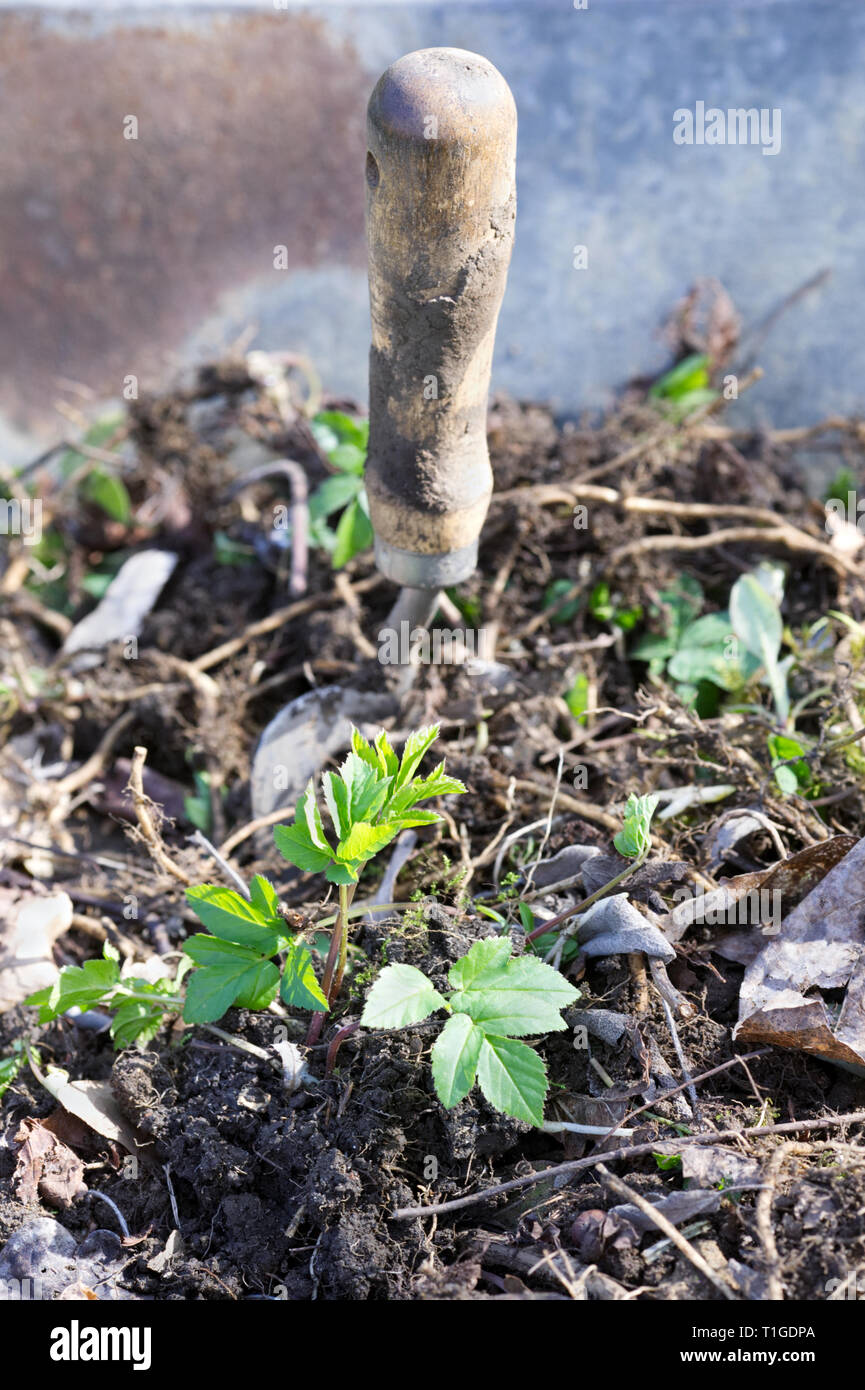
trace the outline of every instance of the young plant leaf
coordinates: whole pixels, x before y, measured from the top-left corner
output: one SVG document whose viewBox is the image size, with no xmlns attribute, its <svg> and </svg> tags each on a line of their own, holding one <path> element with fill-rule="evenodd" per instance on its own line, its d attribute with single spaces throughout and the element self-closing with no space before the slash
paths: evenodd
<svg viewBox="0 0 865 1390">
<path fill-rule="evenodd" d="M 306 826 L 296 824 L 291 826 L 279 825 L 274 829 L 274 841 L 280 852 L 286 860 L 305 872 L 323 872 L 331 861 L 332 856 L 330 851 L 324 852 L 313 844 Z"/>
<path fill-rule="evenodd" d="M 82 966 L 69 966 L 62 968 L 53 986 L 30 995 L 24 1002 L 40 1008 L 39 1023 L 46 1023 L 75 1006 L 85 1010 L 103 1000 L 113 989 L 119 979 L 119 971 L 116 961 L 110 958 L 86 960 Z"/>
<path fill-rule="evenodd" d="M 205 968 L 197 970 L 189 977 L 182 1016 L 187 1023 L 215 1022 L 223 1016 L 242 992 L 252 986 L 259 978 L 260 959 L 251 961 L 237 957 L 233 959 L 226 958 Z"/>
<path fill-rule="evenodd" d="M 250 896 L 252 904 L 261 917 L 277 922 L 281 920 L 279 916 L 279 900 L 275 889 L 268 879 L 260 875 L 255 875 L 250 882 Z"/>
<path fill-rule="evenodd" d="M 646 856 L 651 846 L 651 837 L 650 830 L 651 820 L 658 803 L 658 797 L 654 793 L 639 797 L 631 793 L 626 804 L 622 830 L 614 838 L 614 847 L 626 858 L 636 858 Z"/>
<path fill-rule="evenodd" d="M 478 1081 L 485 1097 L 495 1108 L 508 1115 L 536 1126 L 542 1126 L 544 1106 L 548 1086 L 546 1069 L 542 1060 L 529 1046 L 513 1038 L 485 1035 L 478 1060 Z"/>
<path fill-rule="evenodd" d="M 778 660 L 783 630 L 782 619 L 777 601 L 753 573 L 740 576 L 730 593 L 730 615 L 733 629 L 747 650 L 757 657 L 765 669 L 780 722 L 785 724 L 789 714 L 789 699 L 785 676 L 779 669 Z"/>
<path fill-rule="evenodd" d="M 349 807 L 349 794 L 343 781 L 339 776 L 326 771 L 322 778 L 322 783 L 326 804 L 339 841 L 347 834 L 351 823 Z"/>
<path fill-rule="evenodd" d="M 280 971 L 272 961 L 260 960 L 254 973 L 239 989 L 234 1000 L 234 1006 L 254 1010 L 266 1009 L 276 996 L 280 983 Z"/>
<path fill-rule="evenodd" d="M 339 859 L 353 864 L 371 858 L 397 835 L 400 827 L 389 822 L 374 825 L 362 820 L 354 822 L 347 837 L 339 844 L 337 852 Z"/>
<path fill-rule="evenodd" d="M 409 965 L 395 964 L 384 968 L 371 989 L 360 1021 L 364 1027 L 390 1029 L 403 1027 L 423 1020 L 436 1010 L 445 1006 L 445 1001 L 422 972 Z"/>
<path fill-rule="evenodd" d="M 428 749 L 438 736 L 440 726 L 436 724 L 421 729 L 411 734 L 407 740 L 404 748 L 400 765 L 394 784 L 395 791 L 405 786 L 410 779 Z"/>
<path fill-rule="evenodd" d="M 281 933 L 263 919 L 264 913 L 253 901 L 249 901 L 233 890 L 217 885 L 203 885 L 186 889 L 186 896 L 191 908 L 212 934 L 222 940 L 250 948 L 262 955 L 272 956 L 281 948 Z M 267 901 L 265 890 L 257 889 L 262 897 Z"/>
<path fill-rule="evenodd" d="M 558 1011 L 578 999 L 578 991 L 556 970 L 532 954 L 510 960 L 504 965 L 494 963 L 476 974 L 469 987 L 461 989 L 450 996 L 449 1003 L 454 1012 L 466 1012 L 486 1033 L 509 1036 L 519 1036 L 563 1030 L 566 1026 Z"/>
<path fill-rule="evenodd" d="M 489 971 L 495 976 L 499 976 L 512 955 L 512 946 L 508 936 L 484 938 L 474 943 L 470 950 L 450 968 L 448 977 L 450 985 L 456 990 L 464 990 L 480 986 Z"/>
<path fill-rule="evenodd" d="M 436 1092 L 445 1108 L 450 1109 L 469 1094 L 475 1080 L 479 1056 L 485 1035 L 466 1014 L 454 1014 L 447 1021 L 432 1050 L 432 1073 Z"/>
<path fill-rule="evenodd" d="M 280 985 L 280 996 L 285 1004 L 313 1011 L 327 1012 L 328 1002 L 315 975 L 311 954 L 302 939 L 298 937 L 289 945 Z"/>
</svg>

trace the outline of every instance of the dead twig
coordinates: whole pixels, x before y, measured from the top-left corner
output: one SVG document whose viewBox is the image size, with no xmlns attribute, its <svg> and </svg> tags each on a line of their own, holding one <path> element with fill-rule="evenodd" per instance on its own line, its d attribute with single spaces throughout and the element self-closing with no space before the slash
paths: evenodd
<svg viewBox="0 0 865 1390">
<path fill-rule="evenodd" d="M 655 1140 L 648 1143 L 633 1145 L 548 1167 L 535 1172 L 444 1203 L 399 1209 L 392 1214 L 391 1219 L 402 1220 L 460 1210 L 490 1199 L 554 1177 L 569 1176 L 596 1166 L 600 1162 L 617 1162 L 627 1158 L 639 1157 L 656 1151 L 663 1140 Z M 720 1131 L 676 1138 L 676 1147 L 687 1146 L 782 1133 L 792 1133 L 855 1123 L 865 1123 L 865 1110 L 838 1116 L 830 1116 L 817 1120 L 793 1122 Z M 673 1094 L 672 1090 L 665 1093 L 664 1099 Z"/>
<path fill-rule="evenodd" d="M 786 1142 L 778 1147 L 771 1156 L 763 1178 L 763 1185 L 758 1194 L 755 1213 L 757 1229 L 763 1252 L 763 1259 L 768 1281 L 768 1301 L 783 1301 L 785 1296 L 781 1273 L 781 1265 L 772 1223 L 772 1208 L 782 1168 L 790 1157 L 808 1155 L 810 1147 L 792 1142 Z"/>
<path fill-rule="evenodd" d="M 737 1302 L 738 1296 L 732 1286 L 718 1275 L 678 1229 L 660 1212 L 638 1192 L 610 1172 L 603 1163 L 597 1163 L 597 1170 L 605 1186 L 622 1199 L 634 1205 L 668 1238 L 724 1299 Z"/>
<path fill-rule="evenodd" d="M 142 747 L 135 747 L 133 755 L 127 788 L 131 793 L 141 834 L 152 858 L 157 865 L 186 886 L 191 885 L 192 881 L 188 874 L 171 859 L 166 850 L 151 814 L 151 801 L 143 791 L 143 770 L 148 751 Z"/>
</svg>

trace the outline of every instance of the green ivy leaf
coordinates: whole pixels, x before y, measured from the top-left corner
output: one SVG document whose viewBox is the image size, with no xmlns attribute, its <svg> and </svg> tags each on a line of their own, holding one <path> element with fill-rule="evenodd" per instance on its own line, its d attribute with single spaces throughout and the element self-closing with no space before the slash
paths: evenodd
<svg viewBox="0 0 865 1390">
<path fill-rule="evenodd" d="M 284 966 L 280 988 L 280 996 L 285 1004 L 313 1011 L 328 1011 L 328 1002 L 315 975 L 311 953 L 300 937 L 296 938 L 289 947 Z"/>
<path fill-rule="evenodd" d="M 409 965 L 395 964 L 384 968 L 371 989 L 361 1018 L 361 1025 L 372 1028 L 400 1028 L 423 1020 L 436 1010 L 445 1006 L 445 1001 L 422 972 Z"/>
<path fill-rule="evenodd" d="M 436 1092 L 444 1107 L 450 1109 L 467 1096 L 475 1081 L 479 1056 L 485 1035 L 466 1014 L 454 1014 L 447 1021 L 432 1050 L 432 1073 Z"/>
<path fill-rule="evenodd" d="M 543 1126 L 543 1113 L 548 1084 L 546 1070 L 542 1059 L 527 1045 L 515 1039 L 485 1034 L 478 1059 L 478 1081 L 485 1097 L 492 1105 L 503 1113 L 537 1126 Z"/>
</svg>

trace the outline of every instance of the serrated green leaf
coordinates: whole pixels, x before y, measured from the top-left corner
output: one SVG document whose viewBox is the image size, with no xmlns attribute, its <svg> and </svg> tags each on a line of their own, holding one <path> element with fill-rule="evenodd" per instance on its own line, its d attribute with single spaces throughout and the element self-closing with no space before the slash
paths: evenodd
<svg viewBox="0 0 865 1390">
<path fill-rule="evenodd" d="M 252 947 L 222 939 L 214 935 L 208 935 L 199 933 L 188 938 L 184 943 L 184 953 L 198 965 L 205 966 L 227 962 L 241 961 L 250 965 L 257 964 L 262 958 L 261 952 Z"/>
<path fill-rule="evenodd" d="M 439 1008 L 444 1007 L 445 1001 L 423 973 L 410 965 L 398 964 L 383 968 L 368 996 L 361 1020 L 363 1026 L 374 1028 L 398 1028 L 422 1021 Z"/>
<path fill-rule="evenodd" d="M 249 962 L 242 959 L 224 960 L 195 971 L 189 978 L 183 1012 L 183 1019 L 189 1023 L 215 1022 L 226 1013 L 240 993 L 258 979 L 260 960 Z"/>
<path fill-rule="evenodd" d="M 432 1074 L 437 1095 L 445 1108 L 450 1109 L 467 1096 L 474 1083 L 484 1034 L 466 1014 L 455 1014 L 448 1019 L 432 1050 Z"/>
<path fill-rule="evenodd" d="M 542 1127 L 544 1120 L 543 1111 L 548 1086 L 546 1069 L 542 1060 L 529 1046 L 513 1038 L 485 1035 L 478 1059 L 478 1082 L 485 1097 L 496 1109 L 515 1118 Z"/>
<path fill-rule="evenodd" d="M 63 968 L 53 986 L 30 995 L 24 1002 L 40 1008 L 39 1022 L 48 1022 L 73 1007 L 86 1009 L 103 1000 L 113 989 L 119 979 L 119 970 L 115 960 L 103 958 L 85 961 L 81 967 L 69 966 Z"/>
<path fill-rule="evenodd" d="M 351 747 L 353 752 L 363 761 L 377 771 L 379 765 L 378 759 L 374 750 L 368 741 L 356 727 L 352 726 Z"/>
<path fill-rule="evenodd" d="M 373 528 L 359 496 L 343 511 L 336 529 L 336 543 L 332 556 L 333 569 L 340 569 L 355 556 L 370 548 L 373 542 Z"/>
<path fill-rule="evenodd" d="M 155 1037 L 165 1017 L 165 1012 L 160 1006 L 147 1003 L 141 1000 L 125 999 L 113 1016 L 110 1032 L 115 1048 L 119 1050 L 134 1043 L 144 1045 Z"/>
<path fill-rule="evenodd" d="M 373 825 L 365 821 L 358 821 L 353 824 L 347 837 L 339 844 L 337 853 L 340 860 L 355 863 L 369 859 L 392 840 L 399 832 L 399 826 L 388 822 Z"/>
<path fill-rule="evenodd" d="M 376 737 L 374 745 L 383 776 L 392 777 L 396 776 L 399 766 L 399 760 L 390 744 L 386 731 L 382 729 Z"/>
<path fill-rule="evenodd" d="M 440 823 L 444 818 L 436 812 L 420 809 L 412 809 L 397 816 L 393 822 L 401 829 Z"/>
<path fill-rule="evenodd" d="M 203 885 L 186 889 L 186 897 L 192 909 L 212 934 L 222 940 L 253 949 L 260 955 L 274 955 L 281 947 L 282 934 L 267 922 L 262 909 L 235 891 L 219 885 Z"/>
<path fill-rule="evenodd" d="M 487 1033 L 506 1036 L 520 1036 L 565 1029 L 559 1011 L 579 998 L 578 991 L 556 970 L 531 954 L 502 962 L 501 951 L 498 960 L 490 949 L 485 955 L 479 953 L 465 976 L 459 971 L 460 962 L 451 970 L 450 981 L 466 979 L 466 983 L 448 998 L 453 1012 L 465 1012 Z M 476 943 L 464 961 L 468 961 L 478 946 L 503 946 L 506 942 L 496 938 L 489 942 Z"/>
<path fill-rule="evenodd" d="M 306 826 L 311 843 L 316 849 L 331 854 L 330 846 L 325 836 L 320 813 L 311 778 L 298 804 L 295 820 L 295 824 L 300 827 Z"/>
<path fill-rule="evenodd" d="M 324 772 L 322 779 L 322 784 L 326 804 L 338 838 L 342 839 L 347 832 L 350 825 L 349 798 L 345 785 L 341 778 L 329 772 Z"/>
<path fill-rule="evenodd" d="M 353 751 L 348 754 L 341 765 L 339 772 L 348 796 L 349 824 L 354 820 L 362 818 L 358 813 L 358 807 L 365 802 L 374 790 L 378 781 L 378 764 L 374 753 L 370 750 L 372 761 L 368 762 L 365 758 Z"/>
<path fill-rule="evenodd" d="M 395 778 L 394 787 L 395 791 L 405 786 L 413 775 L 421 760 L 428 749 L 438 737 L 440 726 L 436 724 L 422 728 L 411 734 L 406 741 L 401 758 L 399 770 Z"/>
<path fill-rule="evenodd" d="M 249 980 L 244 982 L 234 998 L 234 1006 L 253 1010 L 266 1009 L 276 996 L 280 983 L 280 974 L 276 965 L 270 961 L 262 960 L 257 965 L 255 974 Z"/>
<path fill-rule="evenodd" d="M 280 988 L 280 996 L 285 1004 L 313 1011 L 328 1011 L 328 1002 L 315 975 L 311 953 L 301 938 L 296 938 L 290 945 L 284 966 Z"/>
<path fill-rule="evenodd" d="M 23 1051 L 0 1059 L 0 1098 L 16 1078 L 25 1062 Z"/>
<path fill-rule="evenodd" d="M 322 872 L 332 860 L 332 854 L 315 847 L 305 826 L 293 825 L 278 825 L 274 831 L 274 841 L 280 852 L 286 860 L 305 872 Z"/>
<path fill-rule="evenodd" d="M 279 920 L 279 900 L 275 889 L 268 879 L 260 875 L 255 875 L 250 882 L 250 896 L 253 907 L 265 918 L 269 920 L 275 919 Z"/>
<path fill-rule="evenodd" d="M 485 938 L 475 942 L 466 954 L 450 967 L 448 978 L 450 985 L 457 990 L 469 989 L 478 985 L 487 974 L 495 978 L 502 977 L 504 968 L 512 955 L 512 946 L 509 938 L 506 936 Z"/>
</svg>

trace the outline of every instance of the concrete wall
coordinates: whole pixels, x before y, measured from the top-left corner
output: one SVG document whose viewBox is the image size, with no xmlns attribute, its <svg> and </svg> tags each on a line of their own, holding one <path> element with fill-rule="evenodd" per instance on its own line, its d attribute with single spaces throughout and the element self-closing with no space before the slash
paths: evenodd
<svg viewBox="0 0 865 1390">
<path fill-rule="evenodd" d="M 226 10 L 182 5 L 15 8 L 0 2 L 0 457 L 20 459 L 63 427 L 54 402 L 82 399 L 72 382 L 113 397 L 129 373 L 148 385 L 167 378 L 176 363 L 218 350 L 252 323 L 257 346 L 295 348 L 313 356 L 328 386 L 364 397 L 368 332 L 362 209 L 365 104 L 373 81 L 389 62 L 409 49 L 442 43 L 477 50 L 496 62 L 514 90 L 520 117 L 517 239 L 498 342 L 494 383 L 520 396 L 551 399 L 565 411 L 601 404 L 630 376 L 658 372 L 669 359 L 659 331 L 666 314 L 699 275 L 717 275 L 750 325 L 825 267 L 832 276 L 787 311 L 760 351 L 767 380 L 736 408 L 786 424 L 863 409 L 865 352 L 861 321 L 865 129 L 865 7 L 860 0 L 592 0 L 580 11 L 568 0 L 376 4 L 236 4 Z M 781 151 L 766 157 L 758 145 L 675 145 L 673 111 L 699 102 L 712 106 L 781 109 Z M 288 270 L 272 268 L 276 244 L 288 246 Z M 588 248 L 588 269 L 573 269 L 575 245 Z M 127 115 L 138 117 L 138 140 L 123 139 Z"/>
</svg>

